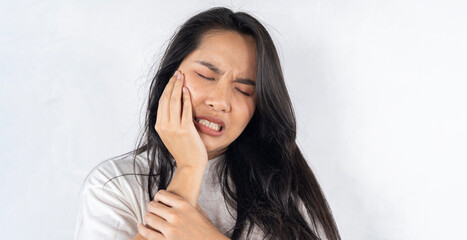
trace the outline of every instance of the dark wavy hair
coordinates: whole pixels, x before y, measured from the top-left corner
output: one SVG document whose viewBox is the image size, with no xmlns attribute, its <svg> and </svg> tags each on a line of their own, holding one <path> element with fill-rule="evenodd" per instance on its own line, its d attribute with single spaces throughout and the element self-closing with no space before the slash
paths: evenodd
<svg viewBox="0 0 467 240">
<path fill-rule="evenodd" d="M 217 167 L 219 179 L 224 186 L 222 193 L 226 202 L 238 212 L 231 239 L 238 239 L 249 224 L 247 238 L 255 224 L 263 230 L 265 238 L 296 239 L 320 239 L 317 233 L 313 231 L 299 211 L 299 203 L 302 201 L 316 230 L 317 221 L 321 224 L 328 239 L 341 239 L 332 214 L 321 188 L 296 143 L 296 122 L 293 107 L 285 83 L 280 63 L 274 43 L 264 26 L 255 18 L 244 12 L 235 12 L 223 7 L 216 7 L 197 14 L 186 21 L 172 37 L 151 83 L 143 132 L 135 150 L 131 151 L 135 160 L 137 155 L 146 152 L 149 166 L 147 189 L 151 202 L 155 193 L 153 189 L 157 184 L 157 189 L 166 189 L 174 174 L 174 164 L 171 160 L 172 156 L 163 143 L 154 127 L 157 117 L 158 102 L 166 85 L 185 57 L 198 47 L 203 36 L 210 30 L 226 30 L 252 36 L 256 43 L 256 86 L 257 104 L 254 114 L 245 129 L 236 140 L 231 143 L 225 153 L 224 160 Z"/>
</svg>

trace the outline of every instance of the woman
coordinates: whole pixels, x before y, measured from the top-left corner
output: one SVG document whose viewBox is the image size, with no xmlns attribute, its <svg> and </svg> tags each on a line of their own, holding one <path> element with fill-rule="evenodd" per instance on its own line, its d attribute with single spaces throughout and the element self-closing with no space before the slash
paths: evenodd
<svg viewBox="0 0 467 240">
<path fill-rule="evenodd" d="M 329 207 L 317 181 L 295 142 L 296 134 L 296 123 L 291 101 L 286 89 L 280 64 L 273 41 L 261 23 L 248 14 L 219 7 L 195 15 L 182 25 L 171 41 L 163 57 L 159 68 L 151 84 L 144 132 L 136 149 L 120 159 L 111 159 L 99 165 L 89 174 L 83 187 L 75 239 L 299 239 L 340 239 L 338 230 Z M 133 179 L 127 175 L 139 176 Z"/>
</svg>

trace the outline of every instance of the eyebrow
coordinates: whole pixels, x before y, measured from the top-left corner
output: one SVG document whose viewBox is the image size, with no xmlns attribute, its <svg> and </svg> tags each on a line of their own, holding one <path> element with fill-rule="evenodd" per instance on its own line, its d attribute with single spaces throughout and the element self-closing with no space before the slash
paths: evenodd
<svg viewBox="0 0 467 240">
<path fill-rule="evenodd" d="M 222 75 L 224 72 L 211 63 L 206 61 L 198 60 L 194 61 L 206 67 L 207 67 L 211 70 L 217 74 Z M 233 81 L 236 82 L 248 85 L 256 86 L 255 80 L 254 82 L 253 80 L 246 78 L 238 78 Z"/>
</svg>

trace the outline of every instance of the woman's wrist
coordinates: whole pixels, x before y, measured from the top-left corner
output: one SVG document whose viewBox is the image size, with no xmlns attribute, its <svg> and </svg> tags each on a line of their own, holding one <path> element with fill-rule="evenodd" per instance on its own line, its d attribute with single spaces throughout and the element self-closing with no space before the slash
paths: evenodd
<svg viewBox="0 0 467 240">
<path fill-rule="evenodd" d="M 197 166 L 182 166 L 176 170 L 175 174 L 171 181 L 166 190 L 170 192 L 174 193 L 182 197 L 187 201 L 194 207 L 196 207 L 199 194 L 205 169 L 206 169 L 206 165 L 201 165 Z"/>
<path fill-rule="evenodd" d="M 219 236 L 217 236 L 211 240 L 230 240 L 230 238 L 229 238 L 221 233 L 220 232 Z"/>
<path fill-rule="evenodd" d="M 231 239 L 221 233 L 219 232 L 220 233 L 210 239 L 214 240 L 229 240 Z"/>
</svg>

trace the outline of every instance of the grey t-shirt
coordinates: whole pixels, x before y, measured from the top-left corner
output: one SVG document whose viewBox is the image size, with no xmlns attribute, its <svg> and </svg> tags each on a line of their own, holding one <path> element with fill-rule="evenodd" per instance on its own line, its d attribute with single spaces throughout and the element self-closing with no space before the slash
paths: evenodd
<svg viewBox="0 0 467 240">
<path fill-rule="evenodd" d="M 137 233 L 137 223 L 141 222 L 145 224 L 143 217 L 147 210 L 149 199 L 146 189 L 148 177 L 131 174 L 136 173 L 147 174 L 149 169 L 147 160 L 144 153 L 136 157 L 135 171 L 133 167 L 133 159 L 130 155 L 124 158 L 107 160 L 95 167 L 87 176 L 80 191 L 79 210 L 75 230 L 75 240 L 109 239 L 122 240 L 132 239 Z M 208 161 L 197 202 L 219 231 L 230 238 L 235 225 L 236 211 L 225 203 L 215 169 L 215 164 L 222 160 L 224 154 Z M 264 233 L 255 225 L 250 239 L 261 239 Z M 305 218 L 312 227 L 304 206 L 300 204 L 300 210 Z M 320 236 L 324 236 L 321 226 L 317 226 Z M 246 238 L 244 233 L 242 239 Z M 123 174 L 129 175 L 119 176 Z"/>
</svg>

